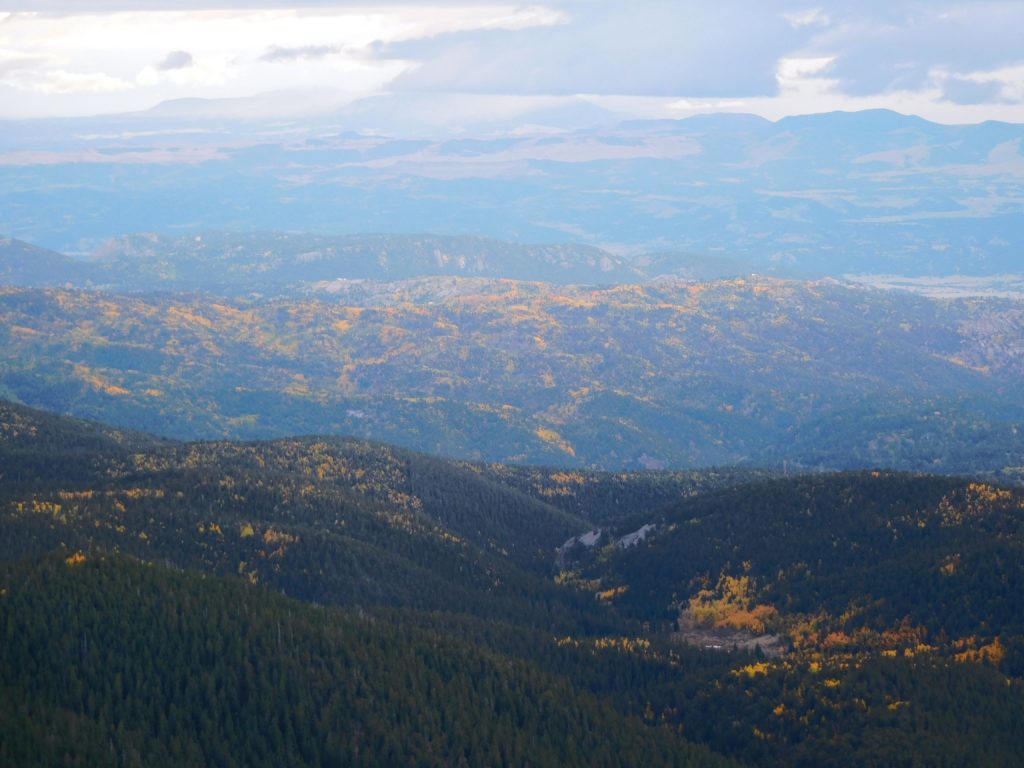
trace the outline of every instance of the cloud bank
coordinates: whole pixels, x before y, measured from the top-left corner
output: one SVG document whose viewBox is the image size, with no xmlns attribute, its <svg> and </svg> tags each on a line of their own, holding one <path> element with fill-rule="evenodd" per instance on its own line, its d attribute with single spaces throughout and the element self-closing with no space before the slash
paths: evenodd
<svg viewBox="0 0 1024 768">
<path fill-rule="evenodd" d="M 527 6 L 496 2 L 444 3 L 417 1 L 365 3 L 306 0 L 301 5 L 269 0 L 97 0 L 85 11 L 73 0 L 0 0 L 0 114 L 31 108 L 44 113 L 71 113 L 85 103 L 102 110 L 141 108 L 165 99 L 182 97 L 235 98 L 274 89 L 331 87 L 355 96 L 387 93 L 592 98 L 596 104 L 656 115 L 724 108 L 772 113 L 880 106 L 929 112 L 931 117 L 1024 119 L 1024 47 L 1018 42 L 1024 25 L 1024 4 L 1016 0 L 864 0 L 860 2 L 777 0 L 641 0 L 627 4 L 612 0 L 559 0 Z M 150 48 L 152 39 L 164 40 L 170 53 L 154 65 Z"/>
</svg>

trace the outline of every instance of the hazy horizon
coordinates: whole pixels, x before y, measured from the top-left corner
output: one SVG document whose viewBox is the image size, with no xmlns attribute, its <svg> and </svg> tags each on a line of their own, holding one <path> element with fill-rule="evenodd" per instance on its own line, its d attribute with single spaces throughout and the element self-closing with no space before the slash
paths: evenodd
<svg viewBox="0 0 1024 768">
<path fill-rule="evenodd" d="M 111 237 L 133 232 L 281 231 L 339 235 L 377 232 L 480 235 L 518 243 L 580 243 L 622 254 L 669 250 L 731 256 L 769 272 L 935 274 L 995 274 L 1016 266 L 1023 237 L 1024 55 L 1013 30 L 1024 27 L 1024 4 L 1007 2 L 865 3 L 730 0 L 719 4 L 561 0 L 539 3 L 375 3 L 255 0 L 102 0 L 85 11 L 73 0 L 0 1 L 0 167 L 0 233 L 70 253 L 90 252 Z"/>
<path fill-rule="evenodd" d="M 716 112 L 751 113 L 770 119 L 839 110 L 889 109 L 943 123 L 1024 122 L 1024 59 L 1014 30 L 1024 26 L 1024 6 L 1014 2 L 868 3 L 734 2 L 716 4 L 645 2 L 628 5 L 564 0 L 528 5 L 509 3 L 377 3 L 204 0 L 175 4 L 160 0 L 113 0 L 91 4 L 88 12 L 69 0 L 0 1 L 0 118 L 77 117 L 137 112 L 177 99 L 245 99 L 298 90 L 311 99 L 304 109 L 324 112 L 368 97 L 392 96 L 399 102 L 436 98 L 447 113 L 447 125 L 458 126 L 461 114 L 486 109 L 509 122 L 530 111 L 586 105 L 628 118 L 676 118 Z M 416 115 L 402 117 L 413 127 Z"/>
</svg>

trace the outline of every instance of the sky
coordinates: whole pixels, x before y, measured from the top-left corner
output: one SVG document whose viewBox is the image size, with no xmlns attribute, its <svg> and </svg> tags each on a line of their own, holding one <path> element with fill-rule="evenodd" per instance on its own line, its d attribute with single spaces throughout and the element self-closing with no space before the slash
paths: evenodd
<svg viewBox="0 0 1024 768">
<path fill-rule="evenodd" d="M 775 120 L 786 115 L 882 107 L 947 123 L 970 123 L 993 119 L 1024 123 L 1024 4 L 1021 0 L 804 2 L 793 0 L 671 0 L 557 0 L 524 5 L 502 2 L 287 2 L 259 0 L 0 0 L 0 117 L 73 116 L 144 110 L 166 100 L 185 98 L 230 99 L 298 88 L 333 106 L 380 93 L 450 104 L 473 102 L 501 105 L 510 112 L 580 99 L 627 116 L 682 117 L 705 112 L 752 112 Z"/>
</svg>

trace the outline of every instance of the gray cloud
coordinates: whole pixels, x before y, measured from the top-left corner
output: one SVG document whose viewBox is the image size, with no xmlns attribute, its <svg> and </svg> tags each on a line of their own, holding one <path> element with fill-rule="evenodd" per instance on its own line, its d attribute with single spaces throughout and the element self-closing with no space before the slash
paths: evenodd
<svg viewBox="0 0 1024 768">
<path fill-rule="evenodd" d="M 796 0 L 727 0 L 713 4 L 691 0 L 660 1 L 626 4 L 604 0 L 553 3 L 571 16 L 567 24 L 514 31 L 471 31 L 376 48 L 373 55 L 409 59 L 419 64 L 395 80 L 395 89 L 476 93 L 561 94 L 586 93 L 725 98 L 773 95 L 778 92 L 776 73 L 781 57 L 833 57 L 832 66 L 823 74 L 837 81 L 840 92 L 858 97 L 900 90 L 916 90 L 937 85 L 936 71 L 963 75 L 1024 61 L 1019 29 L 1024 29 L 1024 4 L 1016 0 L 949 1 L 883 0 L 804 2 Z"/>
<path fill-rule="evenodd" d="M 878 3 L 850 4 L 830 10 L 831 26 L 816 36 L 804 49 L 816 54 L 836 56 L 828 75 L 839 80 L 844 93 L 863 96 L 904 89 L 913 90 L 935 84 L 935 71 L 965 73 L 989 70 L 1024 61 L 1020 30 L 1024 28 L 1024 4 L 1017 2 L 930 2 L 926 4 L 896 0 L 885 5 Z"/>
<path fill-rule="evenodd" d="M 853 96 L 871 96 L 895 91 L 945 87 L 947 100 L 959 103 L 1005 102 L 1007 90 L 997 85 L 969 85 L 963 75 L 992 70 L 1024 62 L 1019 30 L 1024 29 L 1024 3 L 1014 0 L 881 0 L 802 2 L 796 0 L 728 1 L 713 4 L 691 0 L 623 4 L 598 0 L 574 3 L 562 1 L 554 4 L 572 16 L 565 26 L 510 31 L 474 31 L 378 48 L 374 55 L 411 59 L 419 65 L 396 79 L 395 89 L 479 93 L 546 94 L 590 93 L 724 98 L 774 95 L 778 90 L 776 75 L 779 59 L 793 57 L 834 58 L 824 75 L 836 81 L 839 92 Z"/>
<path fill-rule="evenodd" d="M 567 23 L 551 27 L 532 27 L 516 31 L 494 30 L 450 34 L 378 48 L 376 55 L 416 60 L 420 66 L 400 76 L 393 85 L 398 89 L 521 94 L 566 94 L 583 93 L 664 96 L 750 96 L 776 93 L 775 69 L 778 58 L 808 38 L 810 33 L 796 29 L 781 16 L 779 2 L 750 3 L 739 0 L 721 0 L 715 3 L 654 0 L 641 5 L 607 2 L 556 4 L 571 15 Z"/>
<path fill-rule="evenodd" d="M 183 50 L 170 51 L 163 60 L 155 66 L 157 69 L 163 71 L 178 70 L 188 68 L 194 64 L 194 60 L 192 54 Z"/>
<path fill-rule="evenodd" d="M 321 59 L 341 52 L 341 46 L 311 45 L 298 47 L 272 47 L 259 57 L 259 61 L 272 62 L 293 61 L 307 59 Z"/>
<path fill-rule="evenodd" d="M 971 105 L 1010 101 L 1005 94 L 1005 85 L 999 81 L 993 80 L 981 82 L 957 77 L 949 77 L 943 81 L 943 99 L 950 102 L 963 105 Z"/>
</svg>

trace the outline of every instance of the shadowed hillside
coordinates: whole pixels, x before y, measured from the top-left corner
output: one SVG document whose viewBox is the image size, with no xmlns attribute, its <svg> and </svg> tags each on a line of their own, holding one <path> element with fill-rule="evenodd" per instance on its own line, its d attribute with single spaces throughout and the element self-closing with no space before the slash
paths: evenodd
<svg viewBox="0 0 1024 768">
<path fill-rule="evenodd" d="M 4 403 L 0 409 L 0 682 L 0 757 L 15 764 L 325 764 L 352 759 L 372 766 L 414 759 L 426 765 L 474 763 L 709 765 L 718 757 L 751 766 L 941 763 L 950 759 L 1010 765 L 1024 740 L 1019 718 L 1024 670 L 1021 493 L 967 480 L 877 472 L 768 479 L 749 471 L 601 473 L 456 462 L 356 440 L 309 438 L 252 443 L 163 441 Z"/>
</svg>

